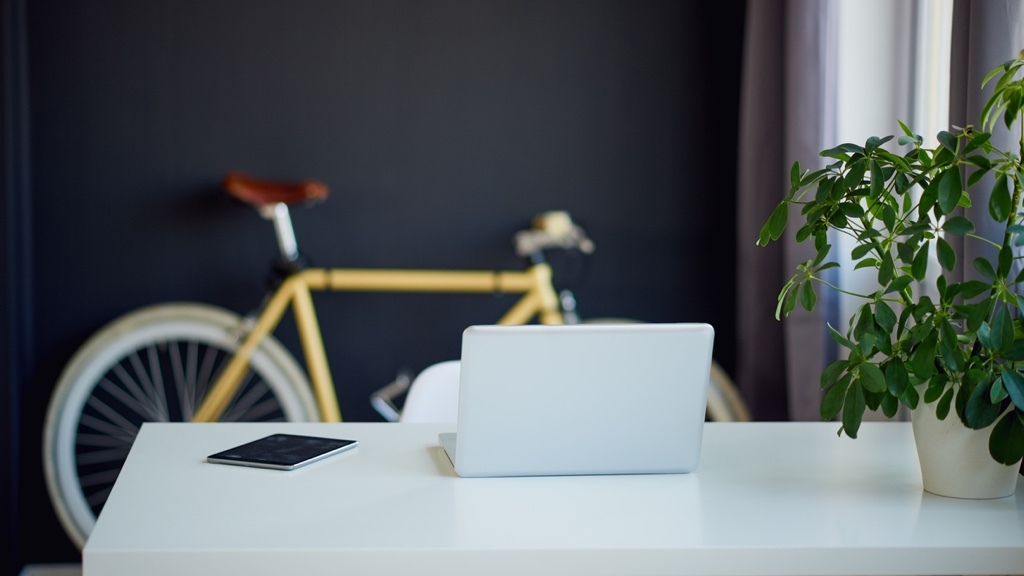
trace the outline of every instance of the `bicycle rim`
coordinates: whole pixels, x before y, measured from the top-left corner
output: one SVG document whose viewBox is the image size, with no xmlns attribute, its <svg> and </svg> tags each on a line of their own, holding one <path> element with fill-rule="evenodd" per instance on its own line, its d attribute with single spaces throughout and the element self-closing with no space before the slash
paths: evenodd
<svg viewBox="0 0 1024 576">
<path fill-rule="evenodd" d="M 165 304 L 139 310 L 112 322 L 86 342 L 65 368 L 51 399 L 44 431 L 44 470 L 52 502 L 60 520 L 72 541 L 81 549 L 108 496 L 140 427 L 146 422 L 187 422 L 237 345 L 236 334 L 243 324 L 239 316 L 218 308 L 194 304 Z M 308 381 L 294 359 L 275 339 L 267 337 L 253 355 L 242 386 L 220 420 L 225 421 L 315 421 L 318 417 Z"/>
</svg>

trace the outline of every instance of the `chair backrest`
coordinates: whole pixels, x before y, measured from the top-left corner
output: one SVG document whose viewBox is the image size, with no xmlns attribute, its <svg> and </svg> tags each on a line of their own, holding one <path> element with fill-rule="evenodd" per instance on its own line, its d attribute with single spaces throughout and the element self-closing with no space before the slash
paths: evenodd
<svg viewBox="0 0 1024 576">
<path fill-rule="evenodd" d="M 427 367 L 412 381 L 399 417 L 399 422 L 440 423 L 457 423 L 460 374 L 460 361 L 453 360 L 438 363 Z"/>
</svg>

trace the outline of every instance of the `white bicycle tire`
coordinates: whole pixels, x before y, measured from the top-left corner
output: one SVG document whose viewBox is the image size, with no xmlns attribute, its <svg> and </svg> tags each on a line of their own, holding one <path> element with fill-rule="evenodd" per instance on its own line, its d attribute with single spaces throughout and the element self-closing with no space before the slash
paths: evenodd
<svg viewBox="0 0 1024 576">
<path fill-rule="evenodd" d="M 169 303 L 142 308 L 115 319 L 87 340 L 66 365 L 51 396 L 44 425 L 43 452 L 44 473 L 48 491 L 56 513 L 70 539 L 81 550 L 96 521 L 95 501 L 101 509 L 107 494 L 93 494 L 91 505 L 79 474 L 79 441 L 84 438 L 95 439 L 107 448 L 95 450 L 91 455 L 126 453 L 138 431 L 129 420 L 154 421 L 180 421 L 199 401 L 187 395 L 197 393 L 196 378 L 211 371 L 196 373 L 201 349 L 204 368 L 215 363 L 220 367 L 224 354 L 236 351 L 243 320 L 237 314 L 212 306 L 190 303 Z M 272 410 L 273 418 L 291 421 L 316 421 L 320 417 L 307 378 L 292 355 L 273 337 L 267 336 L 253 354 L 249 366 L 256 383 L 246 385 L 249 393 L 237 396 L 228 420 L 242 421 L 253 406 Z M 185 388 L 174 387 L 175 398 L 163 384 L 165 370 L 172 369 L 156 362 L 157 371 L 148 363 L 142 373 L 132 370 L 143 384 L 124 388 L 115 399 L 125 397 L 145 413 L 119 414 L 98 395 L 119 389 L 109 376 L 114 369 L 124 371 L 125 363 L 140 362 L 144 350 L 148 361 L 165 352 L 178 358 L 171 375 L 191 377 Z M 104 432 L 80 436 L 80 425 L 87 428 L 83 421 L 105 424 L 97 429 L 114 432 L 104 437 Z M 117 469 L 105 471 L 104 476 L 116 476 L 124 459 L 111 456 L 107 464 Z M 110 423 L 84 414 L 96 406 L 101 408 L 100 413 L 111 417 Z M 176 402 L 178 418 L 165 403 Z M 188 358 L 181 361 L 182 345 Z"/>
</svg>

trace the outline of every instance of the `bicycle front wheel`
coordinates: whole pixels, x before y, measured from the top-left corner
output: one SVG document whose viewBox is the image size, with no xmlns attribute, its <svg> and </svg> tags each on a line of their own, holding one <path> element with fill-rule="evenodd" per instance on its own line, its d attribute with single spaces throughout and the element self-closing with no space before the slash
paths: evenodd
<svg viewBox="0 0 1024 576">
<path fill-rule="evenodd" d="M 49 403 L 44 430 L 43 462 L 48 491 L 59 519 L 72 541 L 81 549 L 102 508 L 143 422 L 189 421 L 214 380 L 236 349 L 245 324 L 241 317 L 231 312 L 203 304 L 173 303 L 144 308 L 117 319 L 95 334 L 79 349 L 62 372 Z M 268 336 L 252 354 L 248 373 L 221 419 L 225 421 L 317 421 L 319 416 L 306 376 L 293 357 L 277 340 Z"/>
</svg>

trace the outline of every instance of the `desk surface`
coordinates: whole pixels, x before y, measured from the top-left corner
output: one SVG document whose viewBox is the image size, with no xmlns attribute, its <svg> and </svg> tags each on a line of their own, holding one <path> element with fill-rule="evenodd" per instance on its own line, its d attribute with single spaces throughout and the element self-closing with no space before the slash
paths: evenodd
<svg viewBox="0 0 1024 576">
<path fill-rule="evenodd" d="M 987 501 L 956 500 L 923 493 L 909 424 L 865 422 L 857 440 L 836 436 L 837 423 L 709 423 L 705 429 L 700 468 L 692 475 L 458 479 L 437 442 L 437 434 L 452 426 L 380 423 L 312 424 L 145 424 L 83 552 L 84 576 L 283 574 L 489 574 L 710 574 L 1024 574 L 1024 478 L 1012 497 Z M 360 448 L 290 472 L 208 464 L 204 456 L 276 431 L 357 439 Z"/>
</svg>

